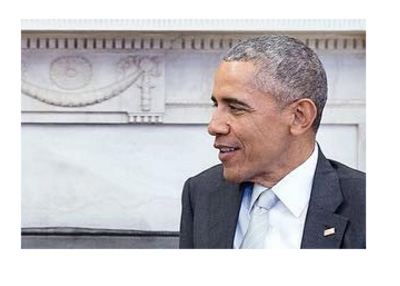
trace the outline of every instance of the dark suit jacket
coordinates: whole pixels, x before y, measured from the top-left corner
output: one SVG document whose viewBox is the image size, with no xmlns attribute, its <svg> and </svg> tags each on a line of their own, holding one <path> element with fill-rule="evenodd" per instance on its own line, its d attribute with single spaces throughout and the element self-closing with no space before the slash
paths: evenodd
<svg viewBox="0 0 400 286">
<path fill-rule="evenodd" d="M 302 239 L 301 248 L 366 248 L 365 184 L 366 180 L 365 173 L 352 169 L 342 164 L 328 159 L 320 151 L 315 175 Z M 180 230 L 180 248 L 233 248 L 233 244 L 243 191 L 241 185 L 224 181 L 222 165 L 217 165 L 186 181 L 182 197 L 182 210 Z M 335 228 L 335 234 L 328 236 L 324 236 L 324 229 Z"/>
</svg>

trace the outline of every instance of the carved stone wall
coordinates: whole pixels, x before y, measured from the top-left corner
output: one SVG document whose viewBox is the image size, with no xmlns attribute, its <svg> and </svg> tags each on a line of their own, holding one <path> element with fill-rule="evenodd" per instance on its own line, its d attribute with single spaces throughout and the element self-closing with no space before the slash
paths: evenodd
<svg viewBox="0 0 400 286">
<path fill-rule="evenodd" d="M 61 21 L 50 30 L 48 22 L 26 22 L 21 37 L 22 168 L 22 227 L 84 227 L 168 231 L 177 231 L 179 226 L 180 194 L 185 179 L 218 162 L 216 152 L 212 147 L 212 138 L 207 134 L 206 127 L 212 112 L 210 100 L 213 74 L 224 52 L 242 39 L 256 35 L 275 34 L 291 35 L 305 42 L 318 53 L 327 71 L 329 90 L 328 100 L 317 139 L 327 156 L 365 171 L 365 31 L 358 21 L 355 29 L 343 22 L 336 29 L 328 24 L 312 29 L 316 22 L 307 22 L 290 30 L 283 22 L 281 31 L 274 26 L 263 26 L 257 21 L 246 27 L 240 20 L 237 24 L 218 23 L 205 29 L 161 29 L 172 26 L 176 22 L 157 23 L 152 26 L 133 28 L 135 22 L 111 22 L 108 29 L 101 23 L 96 27 L 84 22 L 81 29 Z M 235 28 L 240 21 L 240 29 L 222 29 L 230 24 Z"/>
<path fill-rule="evenodd" d="M 106 49 L 107 43 L 103 49 L 90 49 L 90 44 L 103 43 L 103 41 L 85 41 L 85 49 L 80 45 L 76 39 L 46 39 L 46 45 L 39 44 L 44 40 L 35 40 L 30 37 L 23 40 L 22 53 L 21 90 L 23 95 L 22 100 L 23 122 L 54 122 L 54 117 L 60 117 L 56 122 L 105 123 L 162 123 L 165 109 L 165 98 L 164 83 L 165 75 L 163 54 L 151 51 L 147 52 L 135 50 L 120 51 L 113 49 Z M 82 117 L 73 117 L 77 114 L 86 114 Z M 32 45 L 30 41 L 35 42 L 38 46 Z"/>
<path fill-rule="evenodd" d="M 261 34 L 276 34 L 276 32 L 248 33 L 219 32 L 215 33 L 173 32 L 158 33 L 152 32 L 104 32 L 100 33 L 68 32 L 28 32 L 22 34 L 22 61 L 21 65 L 22 85 L 22 122 L 61 123 L 164 123 L 180 124 L 195 123 L 204 124 L 208 122 L 210 113 L 210 99 L 213 73 L 223 53 L 242 39 Z M 332 73 L 330 79 L 330 98 L 329 104 L 333 107 L 345 104 L 353 106 L 364 102 L 365 86 L 359 84 L 355 93 L 345 95 L 355 84 L 342 88 L 345 79 L 342 68 L 346 65 L 355 68 L 362 63 L 365 52 L 365 35 L 360 33 L 340 34 L 326 32 L 324 33 L 287 33 L 302 40 L 319 53 L 322 59 L 326 59 L 327 65 L 334 65 L 327 71 Z M 192 116 L 180 116 L 189 112 Z M 365 82 L 360 74 L 361 83 Z"/>
</svg>

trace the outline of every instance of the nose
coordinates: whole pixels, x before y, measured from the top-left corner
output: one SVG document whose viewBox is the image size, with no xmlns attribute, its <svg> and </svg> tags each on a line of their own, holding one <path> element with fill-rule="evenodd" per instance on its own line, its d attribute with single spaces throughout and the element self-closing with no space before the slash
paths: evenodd
<svg viewBox="0 0 400 286">
<path fill-rule="evenodd" d="M 213 136 L 221 135 L 225 135 L 229 133 L 229 125 L 225 117 L 224 116 L 223 117 L 217 109 L 214 113 L 208 126 L 208 133 Z"/>
</svg>

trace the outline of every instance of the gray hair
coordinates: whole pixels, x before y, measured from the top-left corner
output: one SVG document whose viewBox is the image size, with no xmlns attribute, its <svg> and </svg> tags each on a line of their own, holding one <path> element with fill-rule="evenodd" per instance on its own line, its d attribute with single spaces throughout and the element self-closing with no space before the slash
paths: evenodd
<svg viewBox="0 0 400 286">
<path fill-rule="evenodd" d="M 223 59 L 225 61 L 251 61 L 259 68 L 255 75 L 255 88 L 270 94 L 285 107 L 292 102 L 302 98 L 309 98 L 314 102 L 317 108 L 317 115 L 313 125 L 314 132 L 317 132 L 321 119 L 323 110 L 327 100 L 327 80 L 325 71 L 322 64 L 316 54 L 312 50 L 299 40 L 285 36 L 262 36 L 242 41 L 227 52 Z"/>
</svg>

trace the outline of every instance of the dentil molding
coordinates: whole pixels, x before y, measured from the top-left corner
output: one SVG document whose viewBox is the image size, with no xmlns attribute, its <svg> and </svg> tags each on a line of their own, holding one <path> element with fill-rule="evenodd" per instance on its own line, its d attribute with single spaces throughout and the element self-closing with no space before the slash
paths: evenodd
<svg viewBox="0 0 400 286">
<path fill-rule="evenodd" d="M 358 52 L 365 51 L 366 46 L 365 33 L 344 33 L 340 34 L 336 33 L 295 33 L 249 32 L 244 34 L 240 33 L 207 33 L 185 32 L 178 33 L 174 32 L 163 33 L 155 32 L 102 32 L 101 34 L 82 32 L 73 33 L 69 32 L 58 32 L 60 33 L 49 32 L 37 33 L 27 32 L 22 34 L 21 46 L 22 50 L 31 50 L 35 49 L 46 50 L 128 50 L 132 49 L 151 50 L 192 50 L 196 51 L 203 50 L 226 50 L 237 44 L 240 41 L 251 36 L 282 34 L 293 36 L 304 42 L 311 48 L 318 51 L 344 51 L 349 52 L 354 51 Z"/>
</svg>

